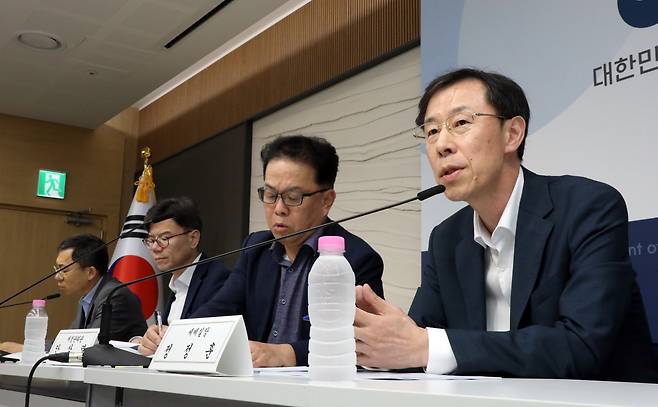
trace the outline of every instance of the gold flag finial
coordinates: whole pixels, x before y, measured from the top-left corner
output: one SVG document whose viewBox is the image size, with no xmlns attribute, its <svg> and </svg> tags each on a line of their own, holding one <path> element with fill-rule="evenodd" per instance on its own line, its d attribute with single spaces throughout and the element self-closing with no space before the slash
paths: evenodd
<svg viewBox="0 0 658 407">
<path fill-rule="evenodd" d="M 144 168 L 142 173 L 135 185 L 137 185 L 136 198 L 137 201 L 143 203 L 148 203 L 150 194 L 154 189 L 155 185 L 153 181 L 152 167 L 147 163 L 151 155 L 151 151 L 149 147 L 145 147 L 140 151 L 140 155 L 144 161 Z"/>
<path fill-rule="evenodd" d="M 144 164 L 145 168 L 148 164 L 148 161 L 151 155 L 151 151 L 149 147 L 145 147 L 141 150 L 140 154 L 142 158 L 144 160 Z"/>
</svg>

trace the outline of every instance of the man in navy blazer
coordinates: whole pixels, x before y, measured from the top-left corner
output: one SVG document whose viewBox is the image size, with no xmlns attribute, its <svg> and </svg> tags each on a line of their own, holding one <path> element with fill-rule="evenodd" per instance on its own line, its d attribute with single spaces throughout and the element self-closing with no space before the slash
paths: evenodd
<svg viewBox="0 0 658 407">
<path fill-rule="evenodd" d="M 317 256 L 318 237 L 325 235 L 342 236 L 345 240 L 345 256 L 354 271 L 356 284 L 369 284 L 379 296 L 383 295 L 382 281 L 383 265 L 381 257 L 364 241 L 337 225 L 329 225 L 319 229 L 243 252 L 237 264 L 222 288 L 212 300 L 192 314 L 193 318 L 242 314 L 245 322 L 254 367 L 307 365 L 309 332 L 307 288 L 309 271 Z M 329 222 L 328 213 L 337 195 L 333 189 L 338 169 L 338 157 L 334 147 L 322 138 L 295 135 L 276 138 L 261 150 L 264 184 L 258 191 L 269 230 L 250 234 L 244 242 L 245 246 L 284 236 Z M 149 329 L 149 351 L 154 352 L 161 338 Z"/>
<path fill-rule="evenodd" d="M 145 220 L 148 226 L 149 235 L 143 242 L 151 252 L 156 263 L 161 271 L 170 270 L 203 260 L 207 257 L 199 251 L 202 229 L 202 220 L 194 203 L 189 197 L 178 197 L 160 200 L 146 213 Z M 169 285 L 170 292 L 166 299 L 162 315 L 163 323 L 168 324 L 176 320 L 189 318 L 201 306 L 210 300 L 221 288 L 231 272 L 219 260 L 211 262 L 187 267 L 172 273 Z M 149 349 L 152 345 L 148 333 L 142 338 L 132 340 L 141 342 L 140 351 L 150 355 Z M 157 325 L 152 325 L 148 331 L 158 331 Z"/>
<path fill-rule="evenodd" d="M 170 313 L 172 306 L 176 299 L 176 295 L 171 289 L 166 299 L 162 313 L 162 321 L 168 323 L 177 319 L 186 319 L 191 318 L 194 313 L 211 299 L 223 286 L 231 271 L 219 261 L 217 260 L 197 265 L 191 278 L 187 294 L 182 308 L 180 317 L 174 317 L 170 320 Z M 202 252 L 198 261 L 203 261 L 208 257 Z"/>
<path fill-rule="evenodd" d="M 275 326 L 276 310 L 280 302 L 279 297 L 281 280 L 279 273 L 281 266 L 277 263 L 270 250 L 271 246 L 266 245 L 247 251 L 242 255 L 229 279 L 213 301 L 202 307 L 195 313 L 195 317 L 200 317 L 243 314 L 249 340 L 267 343 Z M 308 264 L 312 264 L 318 256 L 317 249 L 317 241 L 320 236 L 340 236 L 344 238 L 346 250 L 344 254 L 354 271 L 356 284 L 369 284 L 379 296 L 383 296 L 382 278 L 383 264 L 380 256 L 362 239 L 352 234 L 339 225 L 328 225 L 312 236 L 313 245 L 302 248 L 308 251 Z M 297 325 L 298 337 L 290 343 L 294 351 L 295 362 L 286 365 L 307 365 L 308 347 L 310 332 L 310 323 L 308 319 L 308 273 L 306 273 L 301 286 L 302 290 L 294 294 L 301 298 L 301 311 L 296 313 L 296 318 L 292 323 Z M 269 231 L 260 231 L 249 235 L 242 247 L 272 239 L 274 235 Z"/>
<path fill-rule="evenodd" d="M 438 77 L 428 86 L 419 106 L 417 137 L 425 139 L 427 154 L 438 182 L 446 187 L 446 197 L 470 204 L 435 227 L 432 233 L 419 287 L 407 317 L 373 294 L 366 286 L 357 288 L 356 338 L 359 364 L 391 368 L 424 367 L 431 373 L 444 373 L 656 382 L 648 326 L 641 298 L 628 255 L 627 212 L 623 197 L 609 185 L 578 177 L 549 177 L 537 175 L 520 166 L 530 113 L 523 90 L 507 76 L 463 68 Z"/>
</svg>

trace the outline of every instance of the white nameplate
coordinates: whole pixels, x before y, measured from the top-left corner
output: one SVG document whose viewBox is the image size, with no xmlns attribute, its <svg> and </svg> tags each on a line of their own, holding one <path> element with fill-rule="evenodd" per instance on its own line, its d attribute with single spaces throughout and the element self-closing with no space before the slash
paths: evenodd
<svg viewBox="0 0 658 407">
<path fill-rule="evenodd" d="M 55 339 L 50 349 L 49 354 L 52 354 L 62 352 L 82 352 L 87 348 L 91 347 L 97 343 L 97 339 L 100 329 L 98 328 L 94 328 L 92 329 L 75 329 L 61 330 Z"/>
<path fill-rule="evenodd" d="M 184 319 L 173 322 L 168 328 L 150 364 L 149 369 L 176 372 L 214 373 L 229 376 L 253 376 L 253 369 L 249 345 L 244 322 L 241 315 L 232 316 L 191 319 Z"/>
</svg>

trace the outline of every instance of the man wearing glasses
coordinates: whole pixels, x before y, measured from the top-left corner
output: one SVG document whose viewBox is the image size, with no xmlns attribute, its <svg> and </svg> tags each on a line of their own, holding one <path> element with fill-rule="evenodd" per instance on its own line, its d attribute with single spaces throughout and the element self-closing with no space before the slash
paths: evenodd
<svg viewBox="0 0 658 407">
<path fill-rule="evenodd" d="M 336 224 L 244 252 L 223 287 L 207 305 L 200 308 L 192 317 L 204 317 L 243 314 L 250 343 L 252 360 L 255 367 L 307 365 L 309 331 L 307 285 L 309 271 L 317 256 L 317 243 L 320 236 L 327 235 L 342 236 L 345 240 L 345 257 L 352 266 L 357 284 L 369 284 L 378 295 L 383 295 L 382 281 L 383 265 L 382 259 L 366 242 Z M 278 138 L 263 147 L 261 154 L 264 184 L 258 191 L 269 230 L 250 234 L 244 241 L 246 246 L 276 238 L 325 223 L 336 196 L 333 188 L 337 173 L 339 160 L 334 147 L 324 139 L 304 136 L 287 136 Z M 159 343 L 159 336 L 149 342 Z M 149 351 L 156 351 L 154 345 Z"/>
<path fill-rule="evenodd" d="M 172 273 L 169 285 L 171 292 L 167 297 L 161 317 L 163 323 L 168 324 L 176 320 L 189 318 L 203 304 L 209 301 L 215 293 L 219 291 L 231 272 L 218 260 L 198 265 L 184 266 L 205 259 L 205 255 L 200 252 L 202 221 L 194 202 L 189 197 L 178 197 L 161 200 L 148 211 L 145 218 L 149 234 L 142 242 L 149 249 L 160 271 L 182 268 Z M 145 352 L 144 346 L 155 346 L 148 341 L 151 336 L 147 334 L 144 338 L 132 338 L 131 342 L 141 342 Z M 158 325 L 152 325 L 149 329 L 155 335 L 158 331 Z"/>
<path fill-rule="evenodd" d="M 471 69 L 462 69 L 442 75 L 429 84 L 420 101 L 416 137 L 423 138 L 436 181 L 446 187 L 445 195 L 451 200 L 469 204 L 434 228 L 429 241 L 429 252 L 422 271 L 422 280 L 407 316 L 377 296 L 366 286 L 356 287 L 357 311 L 355 322 L 358 362 L 363 365 L 390 368 L 424 367 L 430 373 L 483 374 L 509 376 L 638 381 L 656 381 L 647 320 L 627 250 L 627 213 L 624 200 L 613 187 L 584 178 L 568 176 L 554 177 L 536 175 L 521 166 L 530 111 L 524 92 L 514 81 L 502 75 Z"/>
<path fill-rule="evenodd" d="M 97 237 L 89 234 L 84 234 L 71 237 L 60 243 L 54 267 L 57 273 L 53 276 L 62 295 L 80 297 L 76 315 L 71 324 L 70 329 L 100 328 L 102 306 L 111 290 L 121 283 L 107 274 L 109 260 L 108 253 L 103 241 Z M 146 324 L 141 311 L 140 301 L 130 290 L 125 287 L 116 291 L 110 300 L 113 306 L 110 340 L 127 341 L 135 335 L 141 335 L 146 329 Z M 5 341 L 2 345 L 2 350 L 14 352 L 22 352 L 22 344 Z"/>
</svg>

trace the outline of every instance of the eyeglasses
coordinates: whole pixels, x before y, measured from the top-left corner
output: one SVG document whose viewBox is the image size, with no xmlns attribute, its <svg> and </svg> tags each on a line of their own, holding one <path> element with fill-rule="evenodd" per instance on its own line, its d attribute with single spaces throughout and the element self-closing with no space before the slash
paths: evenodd
<svg viewBox="0 0 658 407">
<path fill-rule="evenodd" d="M 478 119 L 480 117 L 494 117 L 503 120 L 511 119 L 500 115 L 485 113 L 475 113 L 465 111 L 454 114 L 446 118 L 444 122 L 430 121 L 414 128 L 413 137 L 426 140 L 426 143 L 431 144 L 436 142 L 441 131 L 444 126 L 452 135 L 462 135 L 470 131 L 473 125 Z"/>
<path fill-rule="evenodd" d="M 260 201 L 266 204 L 275 204 L 280 196 L 285 205 L 291 207 L 301 206 L 303 202 L 304 197 L 309 197 L 316 194 L 330 190 L 332 188 L 325 188 L 309 193 L 303 193 L 300 191 L 293 190 L 280 193 L 264 187 L 261 187 L 257 189 Z"/>
<path fill-rule="evenodd" d="M 53 270 L 55 271 L 55 275 L 58 275 L 63 277 L 64 275 L 73 269 L 72 267 L 74 263 L 70 264 L 67 266 L 69 267 L 57 265 L 53 265 Z"/>
<path fill-rule="evenodd" d="M 142 243 L 149 249 L 155 242 L 162 249 L 166 248 L 169 244 L 169 240 L 175 237 L 183 235 L 191 232 L 194 230 L 188 230 L 180 233 L 169 236 L 166 235 L 162 236 L 152 237 L 150 236 L 146 238 L 142 239 Z"/>
</svg>

